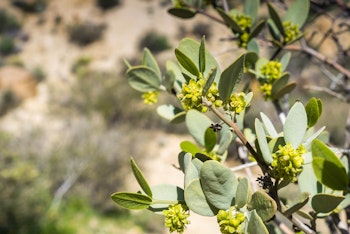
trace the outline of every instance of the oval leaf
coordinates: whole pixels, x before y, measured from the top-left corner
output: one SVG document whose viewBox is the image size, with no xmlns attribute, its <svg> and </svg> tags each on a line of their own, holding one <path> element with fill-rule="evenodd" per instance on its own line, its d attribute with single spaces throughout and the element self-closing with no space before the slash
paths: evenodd
<svg viewBox="0 0 350 234">
<path fill-rule="evenodd" d="M 159 105 L 161 106 L 157 107 L 157 111 L 158 115 L 159 115 L 164 118 L 170 121 L 172 121 L 180 114 L 185 114 L 185 112 L 181 109 L 170 104 L 165 104 L 167 105 Z"/>
<path fill-rule="evenodd" d="M 170 8 L 169 10 L 168 8 L 168 13 L 172 15 L 180 18 L 185 19 L 193 18 L 196 14 L 197 13 L 187 8 Z"/>
<path fill-rule="evenodd" d="M 168 207 L 170 204 L 174 204 L 175 202 L 182 203 L 184 202 L 184 190 L 181 188 L 177 186 L 168 184 L 162 184 L 164 185 L 159 185 L 151 187 L 151 188 L 153 195 L 153 204 L 149 206 L 149 210 L 156 213 L 161 213 L 164 209 L 168 209 Z M 165 204 L 164 205 L 164 201 L 169 201 L 169 204 Z"/>
<path fill-rule="evenodd" d="M 157 62 L 152 54 L 148 48 L 145 48 L 143 52 L 142 65 L 149 67 L 155 71 L 160 78 L 161 76 L 161 72 Z"/>
<path fill-rule="evenodd" d="M 253 23 L 258 15 L 258 10 L 260 6 L 260 0 L 251 0 L 249 1 L 244 1 L 243 11 L 245 15 L 247 15 L 251 17 Z"/>
<path fill-rule="evenodd" d="M 217 141 L 217 136 L 216 132 L 214 132 L 212 128 L 208 127 L 205 133 L 205 148 L 207 153 L 208 151 L 208 153 L 212 151 L 212 150 L 215 146 Z"/>
<path fill-rule="evenodd" d="M 200 112 L 196 110 L 189 110 L 186 115 L 186 125 L 188 129 L 189 132 L 193 137 L 201 146 L 205 146 L 205 135 L 206 129 L 210 126 L 212 122 L 207 116 Z"/>
<path fill-rule="evenodd" d="M 248 208 L 249 210 L 253 210 L 255 209 L 257 213 L 261 218 L 264 222 L 270 220 L 275 214 L 277 210 L 277 206 L 274 200 L 268 195 L 264 192 L 260 191 L 258 191 L 253 194 L 249 204 L 248 203 Z"/>
<path fill-rule="evenodd" d="M 310 127 L 314 126 L 317 122 L 321 114 L 322 110 L 322 105 L 320 100 L 313 97 L 313 98 L 310 99 L 306 105 L 305 108 L 307 114 L 308 122 L 308 127 Z M 321 105 L 321 110 L 320 108 Z"/>
<path fill-rule="evenodd" d="M 214 216 L 217 214 L 218 210 L 209 203 L 206 198 L 202 190 L 201 185 L 199 179 L 193 179 L 185 189 L 185 200 L 186 204 L 189 208 L 189 209 L 198 214 L 204 216 Z"/>
<path fill-rule="evenodd" d="M 238 58 L 228 67 L 223 71 L 220 79 L 218 87 L 219 91 L 219 94 L 222 100 L 226 101 L 230 98 L 231 94 L 236 86 L 240 81 L 243 75 L 244 64 L 245 60 L 245 54 L 243 54 Z"/>
<path fill-rule="evenodd" d="M 152 202 L 152 198 L 149 197 L 149 196 L 137 193 L 119 192 L 118 192 L 111 195 L 112 200 L 121 206 L 128 209 L 135 210 L 145 209 L 149 207 Z"/>
<path fill-rule="evenodd" d="M 176 48 L 175 50 L 175 54 L 178 61 L 183 68 L 195 76 L 199 76 L 199 71 L 197 67 L 194 62 L 181 51 L 180 50 Z"/>
<path fill-rule="evenodd" d="M 268 8 L 269 14 L 274 24 L 280 33 L 280 35 L 281 33 L 284 37 L 285 35 L 283 24 L 281 19 L 278 14 L 276 10 L 273 6 L 272 4 L 268 3 Z"/>
<path fill-rule="evenodd" d="M 260 217 L 255 210 L 253 210 L 249 212 L 249 218 L 248 222 L 247 233 L 262 234 L 268 234 L 269 232 L 264 223 Z"/>
<path fill-rule="evenodd" d="M 143 92 L 155 91 L 158 90 L 161 84 L 161 78 L 157 73 L 157 72 L 152 69 L 148 67 L 142 66 L 135 66 L 129 69 L 128 69 L 126 73 L 128 78 L 128 81 L 131 87 L 138 91 Z"/>
<path fill-rule="evenodd" d="M 314 209 L 316 213 L 328 213 L 332 211 L 337 208 L 337 206 L 346 198 L 342 196 L 337 196 L 330 194 L 317 194 L 312 197 L 311 204 L 312 208 Z"/>
<path fill-rule="evenodd" d="M 290 143 L 295 149 L 298 148 L 302 141 L 306 131 L 307 127 L 307 117 L 305 109 L 302 103 L 300 102 L 296 102 L 292 107 L 287 115 L 285 123 L 283 127 L 285 141 L 286 143 Z"/>
<path fill-rule="evenodd" d="M 249 182 L 247 178 L 245 177 L 239 181 L 237 188 L 235 202 L 235 206 L 236 204 L 238 208 L 242 208 L 243 207 L 250 201 L 252 194 L 252 190 Z"/>
<path fill-rule="evenodd" d="M 243 33 L 243 31 L 239 25 L 222 9 L 220 8 L 216 8 L 216 9 L 222 18 L 228 26 L 229 27 L 231 28 L 233 32 L 238 33 Z"/>
<path fill-rule="evenodd" d="M 200 171 L 200 180 L 204 194 L 210 204 L 214 206 L 219 209 L 226 210 L 230 208 L 232 204 L 233 200 L 235 196 L 238 182 L 237 179 L 231 170 L 220 163 L 213 160 L 205 161 Z"/>
<path fill-rule="evenodd" d="M 256 135 L 258 143 L 258 146 L 260 150 L 262 155 L 265 162 L 269 164 L 273 161 L 272 157 L 267 141 L 265 132 L 263 126 L 259 120 L 257 118 L 255 121 L 255 127 Z"/>
<path fill-rule="evenodd" d="M 305 22 L 308 16 L 309 12 L 310 5 L 310 1 L 308 0 L 295 0 L 293 4 L 289 7 L 284 18 L 285 21 L 289 21 L 301 28 Z"/>
<path fill-rule="evenodd" d="M 344 166 L 338 157 L 334 153 L 333 151 L 329 149 L 327 145 L 317 139 L 312 142 L 311 150 L 313 159 L 312 164 L 316 177 L 321 183 L 330 188 L 336 190 L 346 190 L 348 183 L 348 177 Z"/>
<path fill-rule="evenodd" d="M 278 134 L 270 119 L 263 113 L 261 111 L 260 115 L 262 120 L 264 124 L 264 126 L 266 130 L 270 137 L 275 138 L 279 137 L 278 136 Z"/>
<path fill-rule="evenodd" d="M 190 153 L 193 155 L 194 155 L 199 152 L 201 152 L 200 148 L 196 145 L 193 143 L 189 141 L 184 141 L 180 143 L 180 147 L 182 151 Z"/>
<path fill-rule="evenodd" d="M 149 185 L 148 184 L 143 174 L 137 165 L 133 158 L 130 159 L 132 171 L 138 183 L 142 189 L 149 197 L 152 197 L 152 192 Z"/>
</svg>

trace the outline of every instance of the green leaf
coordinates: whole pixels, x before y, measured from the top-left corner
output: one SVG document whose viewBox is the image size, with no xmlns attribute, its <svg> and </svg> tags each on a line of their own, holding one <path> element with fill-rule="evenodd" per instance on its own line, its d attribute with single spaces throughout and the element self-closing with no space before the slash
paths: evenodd
<svg viewBox="0 0 350 234">
<path fill-rule="evenodd" d="M 330 194 L 317 194 L 312 197 L 311 204 L 312 208 L 314 209 L 316 213 L 328 213 L 332 211 L 337 208 L 337 206 L 346 198 L 342 196 L 338 196 Z"/>
<path fill-rule="evenodd" d="M 321 183 L 330 188 L 334 190 L 346 190 L 348 183 L 348 177 L 344 166 L 339 158 L 335 155 L 333 151 L 329 149 L 327 145 L 317 139 L 312 142 L 311 150 L 313 159 L 312 164 L 316 177 Z"/>
<path fill-rule="evenodd" d="M 243 11 L 245 15 L 251 16 L 252 22 L 254 22 L 258 15 L 258 10 L 260 6 L 260 0 L 251 0 L 249 1 L 244 1 Z"/>
<path fill-rule="evenodd" d="M 177 8 L 172 8 L 168 9 L 168 13 L 172 15 L 180 18 L 185 19 L 193 18 L 196 14 L 197 13 L 187 8 L 179 8 L 175 7 Z"/>
<path fill-rule="evenodd" d="M 183 68 L 195 76 L 199 77 L 199 71 L 197 67 L 193 61 L 182 52 L 178 49 L 176 47 L 175 52 L 175 54 L 178 61 Z"/>
<path fill-rule="evenodd" d="M 273 84 L 271 92 L 272 96 L 275 96 L 276 94 L 277 93 L 287 85 L 290 75 L 290 74 L 286 72 L 287 73 L 281 74 L 283 75 L 279 78 L 281 79 L 276 80 Z"/>
<path fill-rule="evenodd" d="M 184 174 L 186 172 L 188 167 L 192 160 L 192 155 L 190 153 L 184 152 L 180 152 L 178 155 L 178 161 L 180 169 Z"/>
<path fill-rule="evenodd" d="M 283 212 L 283 214 L 287 217 L 291 216 L 291 215 L 299 210 L 303 207 L 308 203 L 310 197 L 310 193 L 304 192 L 299 194 L 297 201 L 295 201 L 293 205 L 290 205 L 288 209 Z"/>
<path fill-rule="evenodd" d="M 145 66 L 135 66 L 129 69 L 128 69 L 126 73 L 128 78 L 128 81 L 131 87 L 138 91 L 142 92 L 157 91 L 159 88 L 161 84 L 161 78 L 157 73 L 157 72 L 150 68 Z"/>
<path fill-rule="evenodd" d="M 220 163 L 214 160 L 210 160 L 203 163 L 203 165 L 200 171 L 200 180 L 203 191 L 209 203 L 216 207 L 216 208 L 226 210 L 230 208 L 233 203 L 234 197 L 235 197 L 238 183 L 237 179 L 231 170 Z"/>
<path fill-rule="evenodd" d="M 234 138 L 230 128 L 228 125 L 224 124 L 222 127 L 221 131 L 218 133 L 220 134 L 217 152 L 217 154 L 222 155 L 227 150 Z"/>
<path fill-rule="evenodd" d="M 282 71 L 286 71 L 285 70 L 287 67 L 290 61 L 291 56 L 291 52 L 288 52 L 284 54 L 280 60 L 280 62 L 282 65 Z"/>
<path fill-rule="evenodd" d="M 288 94 L 294 90 L 296 86 L 296 83 L 295 82 L 291 82 L 287 84 L 280 89 L 278 90 L 273 94 L 272 93 L 272 98 L 275 100 L 281 99 L 284 95 Z M 273 85 L 272 90 L 274 87 Z"/>
<path fill-rule="evenodd" d="M 274 40 L 271 42 L 275 45 L 280 48 L 284 47 L 283 46 L 280 42 L 281 38 L 281 35 L 278 28 L 276 26 L 272 19 L 268 19 L 267 21 L 268 29 L 270 33 Z"/>
<path fill-rule="evenodd" d="M 152 202 L 152 198 L 146 195 L 141 194 L 137 193 L 119 192 L 118 192 L 111 195 L 112 200 L 119 205 L 125 208 L 133 210 L 137 210 L 146 209 L 150 206 Z"/>
<path fill-rule="evenodd" d="M 164 118 L 170 121 L 174 120 L 179 114 L 185 114 L 185 112 L 181 109 L 170 104 L 166 104 L 164 105 L 159 105 L 161 106 L 157 107 L 157 111 L 158 115 L 159 115 Z"/>
<path fill-rule="evenodd" d="M 182 151 L 190 153 L 194 156 L 196 153 L 201 152 L 200 148 L 196 145 L 193 143 L 189 141 L 183 141 L 180 143 L 180 147 Z"/>
<path fill-rule="evenodd" d="M 277 206 L 275 202 L 269 195 L 262 191 L 255 191 L 257 192 L 253 193 L 252 197 L 248 205 L 248 210 L 253 210 L 255 209 L 257 213 L 264 222 L 265 222 L 271 219 L 275 214 L 277 210 Z"/>
<path fill-rule="evenodd" d="M 257 118 L 255 121 L 255 127 L 256 135 L 259 146 L 259 148 L 263 157 L 264 161 L 269 164 L 273 161 L 272 157 L 267 141 L 265 132 L 263 126 L 259 120 Z"/>
<path fill-rule="evenodd" d="M 300 102 L 296 102 L 292 107 L 287 115 L 285 123 L 283 127 L 285 141 L 293 146 L 294 149 L 298 148 L 302 141 L 306 131 L 307 125 L 307 117 L 305 109 L 302 103 Z"/>
<path fill-rule="evenodd" d="M 204 216 L 215 216 L 219 210 L 216 208 L 208 202 L 202 190 L 201 184 L 199 179 L 193 179 L 185 188 L 185 200 L 186 204 L 189 208 L 189 209 L 198 214 Z"/>
<path fill-rule="evenodd" d="M 313 196 L 323 191 L 323 187 L 321 183 L 319 183 L 313 171 L 312 165 L 310 162 L 309 164 L 305 164 L 303 167 L 303 171 L 299 174 L 298 179 L 298 184 L 301 192 L 307 192 L 311 194 L 311 196 Z"/>
<path fill-rule="evenodd" d="M 219 90 L 219 94 L 222 100 L 225 101 L 229 99 L 235 87 L 238 85 L 242 78 L 243 74 L 245 59 L 245 54 L 243 54 L 238 58 L 228 67 L 222 72 L 221 78 L 219 82 L 218 88 Z"/>
<path fill-rule="evenodd" d="M 213 131 L 213 129 L 209 127 L 208 129 L 207 127 L 207 131 L 206 129 L 204 140 L 205 138 L 205 147 L 207 153 L 208 151 L 208 153 L 212 151 L 216 144 L 217 140 L 217 133 Z"/>
<path fill-rule="evenodd" d="M 216 8 L 216 9 L 222 18 L 228 26 L 229 27 L 231 28 L 234 33 L 243 33 L 243 31 L 239 25 L 222 9 L 220 8 Z"/>
<path fill-rule="evenodd" d="M 314 140 L 318 138 L 316 137 L 319 137 L 324 130 L 325 128 L 325 126 L 322 127 L 317 131 L 307 138 L 303 140 L 306 142 L 303 143 L 304 147 L 309 147 L 313 141 Z M 309 130 L 311 129 L 310 127 Z"/>
<path fill-rule="evenodd" d="M 253 210 L 248 213 L 249 215 L 247 231 L 247 233 L 262 234 L 268 234 L 269 232 L 264 223 L 260 217 L 255 210 Z"/>
<path fill-rule="evenodd" d="M 278 136 L 278 134 L 270 119 L 263 113 L 261 112 L 260 114 L 262 121 L 264 124 L 265 129 L 269 135 L 269 136 L 273 138 L 277 138 Z"/>
<path fill-rule="evenodd" d="M 189 110 L 186 115 L 186 125 L 188 129 L 189 132 L 193 137 L 201 146 L 205 146 L 205 133 L 207 128 L 211 125 L 212 121 L 204 114 L 196 110 Z"/>
<path fill-rule="evenodd" d="M 187 187 L 191 181 L 195 179 L 199 179 L 200 170 L 203 164 L 199 159 L 195 158 L 191 160 L 188 166 L 186 172 L 185 170 L 184 186 Z"/>
<path fill-rule="evenodd" d="M 132 171 L 138 183 L 141 187 L 144 192 L 150 197 L 152 197 L 152 192 L 149 185 L 146 180 L 143 174 L 137 165 L 133 158 L 130 159 L 130 160 Z"/>
<path fill-rule="evenodd" d="M 305 22 L 308 16 L 309 12 L 310 5 L 310 1 L 308 0 L 295 0 L 293 4 L 289 7 L 284 18 L 284 21 L 289 21 L 301 28 Z"/>
<path fill-rule="evenodd" d="M 314 126 L 317 122 L 322 112 L 322 104 L 320 100 L 313 97 L 313 98 L 310 99 L 306 105 L 305 108 L 307 114 L 308 122 L 308 127 L 310 127 Z"/>
<path fill-rule="evenodd" d="M 186 80 L 183 75 L 180 68 L 177 63 L 169 60 L 166 62 L 166 74 L 165 76 L 166 86 L 168 90 L 168 91 L 172 91 L 172 88 L 174 88 L 176 92 L 181 92 L 182 87 L 182 83 L 185 83 L 186 81 Z"/>
<path fill-rule="evenodd" d="M 260 32 L 264 29 L 266 22 L 265 20 L 263 20 L 259 21 L 251 30 L 251 33 L 249 35 L 249 41 L 254 38 L 257 37 Z M 258 52 L 257 54 L 259 54 Z"/>
<path fill-rule="evenodd" d="M 200 43 L 190 38 L 186 38 L 182 39 L 178 47 L 179 50 L 184 53 L 187 57 L 191 59 L 191 61 L 195 62 L 197 69 L 199 66 L 199 51 Z M 207 68 L 211 68 L 215 67 L 217 68 L 215 80 L 218 81 L 221 75 L 221 72 L 219 68 L 219 65 L 214 57 L 206 50 L 205 53 L 206 58 L 205 59 L 205 67 Z M 209 75 L 210 70 L 208 69 L 203 73 L 203 77 L 208 77 Z M 188 75 L 193 78 L 197 78 L 198 77 L 193 77 L 190 73 L 186 74 L 186 73 L 184 74 Z"/>
<path fill-rule="evenodd" d="M 148 48 L 145 48 L 143 52 L 142 65 L 149 67 L 155 71 L 160 78 L 161 76 L 161 72 L 157 62 L 152 54 Z"/>
<path fill-rule="evenodd" d="M 206 95 L 214 81 L 216 76 L 217 68 L 215 67 L 211 69 L 208 75 L 209 75 L 209 76 L 206 81 L 205 85 L 202 92 L 202 96 L 206 96 Z"/>
<path fill-rule="evenodd" d="M 278 14 L 276 10 L 273 6 L 273 5 L 269 3 L 267 4 L 268 6 L 268 10 L 271 18 L 276 27 L 280 33 L 280 35 L 281 33 L 284 37 L 285 35 L 283 24 L 281 19 Z"/>
<path fill-rule="evenodd" d="M 259 54 L 260 48 L 259 50 L 259 45 L 256 39 L 254 38 L 253 38 L 250 40 L 249 41 L 247 45 L 247 51 L 257 53 L 255 54 Z"/>
<path fill-rule="evenodd" d="M 236 204 L 238 208 L 242 208 L 243 207 L 251 200 L 252 192 L 252 188 L 251 188 L 249 180 L 245 177 L 243 177 L 239 182 L 237 188 L 235 200 L 235 206 Z"/>
<path fill-rule="evenodd" d="M 168 184 L 162 184 L 164 185 L 159 185 L 151 187 L 153 195 L 153 204 L 149 206 L 149 210 L 156 213 L 161 213 L 164 209 L 168 209 L 169 204 L 174 204 L 175 202 L 182 203 L 184 202 L 184 190 L 181 188 L 177 186 Z M 167 200 L 170 203 L 166 203 Z"/>
<path fill-rule="evenodd" d="M 205 58 L 205 38 L 203 35 L 199 49 L 199 70 L 202 74 L 204 72 L 206 67 L 205 68 L 206 63 Z"/>
</svg>

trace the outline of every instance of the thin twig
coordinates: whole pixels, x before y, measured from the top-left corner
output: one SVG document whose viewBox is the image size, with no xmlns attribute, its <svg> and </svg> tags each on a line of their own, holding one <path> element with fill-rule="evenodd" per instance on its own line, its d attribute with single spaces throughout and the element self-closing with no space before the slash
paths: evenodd
<svg viewBox="0 0 350 234">
<path fill-rule="evenodd" d="M 347 77 L 350 78 L 350 70 L 347 69 L 335 61 L 332 60 L 328 58 L 324 55 L 313 49 L 306 44 L 305 40 L 302 39 L 300 40 L 301 46 L 293 45 L 289 45 L 284 47 L 284 49 L 292 51 L 299 51 L 307 54 L 315 58 L 328 65 L 332 67 L 343 74 Z"/>
</svg>

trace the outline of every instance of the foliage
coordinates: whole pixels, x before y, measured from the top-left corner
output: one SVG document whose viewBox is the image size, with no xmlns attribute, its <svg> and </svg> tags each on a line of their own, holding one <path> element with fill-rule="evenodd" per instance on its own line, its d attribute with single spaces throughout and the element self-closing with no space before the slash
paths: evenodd
<svg viewBox="0 0 350 234">
<path fill-rule="evenodd" d="M 2 33 L 19 29 L 20 27 L 20 25 L 16 17 L 13 15 L 9 13 L 4 9 L 0 9 L 0 33 Z"/>
<path fill-rule="evenodd" d="M 43 12 L 46 8 L 47 0 L 34 0 L 30 1 L 26 0 L 11 0 L 12 5 L 13 5 L 25 12 L 34 13 L 38 13 Z"/>
<path fill-rule="evenodd" d="M 5 36 L 0 36 L 0 54 L 3 55 L 8 55 L 14 53 L 16 49 L 15 40 L 13 37 Z"/>
<path fill-rule="evenodd" d="M 120 0 L 96 0 L 96 2 L 97 6 L 98 6 L 103 9 L 106 10 L 110 8 L 112 8 L 119 5 L 120 4 Z"/>
<path fill-rule="evenodd" d="M 126 73 L 129 85 L 137 91 L 142 93 L 148 104 L 152 104 L 157 101 L 154 95 L 161 92 L 169 94 L 177 100 L 177 104 L 160 105 L 156 112 L 173 123 L 184 122 L 195 143 L 187 141 L 180 143 L 181 151 L 178 155 L 179 168 L 184 174 L 183 188 L 172 185 L 150 186 L 133 158 L 130 162 L 132 171 L 140 187 L 138 192 L 117 192 L 112 194 L 111 199 L 122 207 L 132 210 L 146 209 L 165 215 L 165 224 L 171 231 L 182 233 L 188 222 L 188 210 L 203 216 L 216 216 L 221 233 L 268 233 L 267 226 L 276 230 L 280 228 L 277 224 L 283 222 L 287 229 L 301 230 L 306 233 L 314 233 L 318 231 L 316 221 L 331 215 L 338 218 L 339 213 L 348 206 L 349 177 L 348 158 L 337 155 L 329 145 L 327 139 L 323 138 L 324 127 L 318 128 L 317 123 L 323 111 L 322 102 L 316 98 L 311 98 L 306 103 L 290 100 L 291 106 L 282 110 L 281 102 L 293 91 L 297 84 L 289 79 L 288 65 L 292 54 L 287 51 L 299 41 L 304 44 L 299 50 L 312 55 L 346 75 L 348 71 L 338 64 L 330 63 L 315 51 L 305 47 L 303 35 L 303 26 L 309 19 L 310 2 L 306 0 L 297 0 L 287 7 L 283 15 L 272 3 L 261 4 L 258 0 L 243 1 L 243 9 L 228 9 L 225 1 L 175 1 L 167 13 L 180 18 L 189 19 L 201 14 L 227 26 L 242 52 L 232 63 L 222 70 L 215 58 L 206 48 L 204 36 L 200 42 L 187 38 L 182 39 L 175 51 L 176 62 L 167 61 L 165 71 L 161 71 L 151 49 L 144 49 L 141 64 L 135 65 L 126 62 L 128 69 Z M 228 152 L 228 148 L 238 138 L 248 151 L 250 155 L 240 155 L 248 163 L 248 156 L 260 167 L 262 175 L 256 179 L 246 177 L 238 178 L 234 172 L 224 164 Z M 265 101 L 274 105 L 281 120 L 281 129 L 276 128 L 274 122 L 264 113 L 254 119 L 253 138 L 245 135 L 245 114 L 254 103 L 251 97 L 259 92 L 265 97 Z M 298 200 L 290 201 L 280 196 L 281 189 L 297 185 L 299 189 Z M 267 59 L 261 51 L 260 41 L 268 40 L 274 51 Z M 259 19 L 259 11 L 263 5 L 268 11 L 268 19 Z M 255 91 L 252 86 L 254 81 L 258 81 L 259 89 Z M 218 13 L 215 17 L 209 14 L 208 8 Z M 261 189 L 252 189 L 256 182 L 260 185 Z"/>
</svg>

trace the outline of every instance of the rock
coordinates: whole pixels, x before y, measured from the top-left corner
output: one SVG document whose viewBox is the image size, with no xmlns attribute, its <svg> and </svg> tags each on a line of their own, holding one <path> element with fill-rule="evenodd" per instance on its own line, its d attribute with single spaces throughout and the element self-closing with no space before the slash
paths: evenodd
<svg viewBox="0 0 350 234">
<path fill-rule="evenodd" d="M 13 93 L 19 100 L 24 100 L 36 96 L 37 92 L 37 81 L 35 77 L 27 70 L 23 68 L 14 66 L 6 66 L 0 68 L 0 92 L 9 91 Z"/>
</svg>

